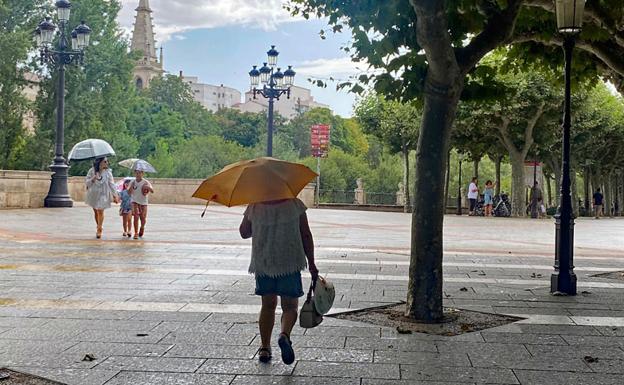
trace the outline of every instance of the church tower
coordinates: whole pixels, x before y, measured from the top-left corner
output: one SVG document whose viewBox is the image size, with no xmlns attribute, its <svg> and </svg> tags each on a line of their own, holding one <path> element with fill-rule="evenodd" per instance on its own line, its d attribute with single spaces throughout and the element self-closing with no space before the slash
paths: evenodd
<svg viewBox="0 0 624 385">
<path fill-rule="evenodd" d="M 139 5 L 136 9 L 136 14 L 133 33 L 131 43 L 131 50 L 141 54 L 134 69 L 134 79 L 137 89 L 141 89 L 149 87 L 150 82 L 153 78 L 162 76 L 164 72 L 163 65 L 163 56 L 162 47 L 160 50 L 160 61 L 157 56 L 153 28 L 152 11 L 147 0 L 140 0 Z"/>
</svg>

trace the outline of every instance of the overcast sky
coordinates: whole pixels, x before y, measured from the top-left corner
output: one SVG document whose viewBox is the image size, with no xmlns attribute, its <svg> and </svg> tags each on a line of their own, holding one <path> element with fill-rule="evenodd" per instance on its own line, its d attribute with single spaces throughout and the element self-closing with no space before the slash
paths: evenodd
<svg viewBox="0 0 624 385">
<path fill-rule="evenodd" d="M 325 22 L 292 17 L 282 8 L 283 0 L 150 0 L 158 43 L 164 47 L 165 57 L 165 70 L 176 75 L 181 69 L 186 75 L 198 76 L 203 83 L 222 84 L 245 91 L 249 88 L 248 73 L 252 65 L 266 61 L 266 52 L 273 43 L 280 53 L 278 66 L 292 65 L 297 73 L 296 84 L 311 89 L 316 100 L 330 105 L 335 112 L 343 116 L 351 116 L 355 97 L 345 92 L 337 92 L 334 84 L 325 89 L 316 87 L 308 82 L 309 77 L 345 79 L 362 72 L 362 68 L 351 61 L 346 53 L 340 49 L 351 37 L 347 34 L 330 34 L 326 40 L 321 40 L 318 33 L 327 26 Z M 120 23 L 124 28 L 131 30 L 136 8 L 140 0 L 122 0 L 123 9 L 120 15 Z"/>
</svg>

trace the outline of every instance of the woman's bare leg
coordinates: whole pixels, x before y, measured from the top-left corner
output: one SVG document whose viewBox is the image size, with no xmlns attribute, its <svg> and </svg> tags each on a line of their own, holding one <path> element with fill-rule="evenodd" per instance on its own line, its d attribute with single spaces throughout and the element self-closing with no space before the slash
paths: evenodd
<svg viewBox="0 0 624 385">
<path fill-rule="evenodd" d="M 288 297 L 281 297 L 281 306 L 282 310 L 281 325 L 281 332 L 289 337 L 293 328 L 296 323 L 298 314 L 298 298 Z"/>
<path fill-rule="evenodd" d="M 271 344 L 271 336 L 275 321 L 275 312 L 277 305 L 277 295 L 262 295 L 262 305 L 261 310 L 259 316 L 259 328 L 261 339 L 261 347 L 266 348 L 270 348 Z"/>
</svg>

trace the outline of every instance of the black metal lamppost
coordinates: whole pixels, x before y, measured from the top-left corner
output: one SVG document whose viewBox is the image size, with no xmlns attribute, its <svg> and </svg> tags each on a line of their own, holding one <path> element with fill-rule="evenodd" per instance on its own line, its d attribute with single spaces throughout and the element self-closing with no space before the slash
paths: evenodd
<svg viewBox="0 0 624 385">
<path fill-rule="evenodd" d="M 39 24 L 34 35 L 35 41 L 40 51 L 41 64 L 49 63 L 57 66 L 58 72 L 57 109 L 57 120 L 55 146 L 55 158 L 50 168 L 53 173 L 49 191 L 44 202 L 45 207 L 72 207 L 73 203 L 68 192 L 68 167 L 64 154 L 64 116 L 65 94 L 65 66 L 72 64 L 83 64 L 84 50 L 89 44 L 91 30 L 84 21 L 71 32 L 71 47 L 65 30 L 70 18 L 71 6 L 70 0 L 59 0 L 55 2 L 59 24 L 59 29 L 53 22 L 49 16 Z M 55 33 L 59 35 L 56 47 L 53 47 Z"/>
<path fill-rule="evenodd" d="M 287 98 L 290 98 L 291 87 L 294 82 L 295 72 L 290 65 L 289 68 L 282 73 L 281 68 L 276 68 L 279 53 L 275 48 L 275 46 L 271 46 L 271 49 L 267 52 L 268 62 L 263 63 L 263 67 L 259 69 L 255 65 L 249 73 L 254 100 L 258 94 L 269 100 L 268 114 L 267 156 L 273 157 L 273 129 L 274 101 L 279 100 L 280 96 L 286 94 Z M 258 87 L 262 84 L 262 89 Z"/>
<path fill-rule="evenodd" d="M 573 269 L 574 219 L 571 192 L 570 157 L 571 99 L 571 93 L 570 84 L 572 55 L 576 37 L 581 31 L 585 0 L 555 0 L 558 31 L 564 36 L 563 46 L 565 57 L 565 96 L 562 132 L 562 173 L 560 203 L 556 216 L 556 235 L 555 270 L 551 276 L 551 293 L 564 293 L 570 295 L 577 295 L 577 279 Z"/>
</svg>

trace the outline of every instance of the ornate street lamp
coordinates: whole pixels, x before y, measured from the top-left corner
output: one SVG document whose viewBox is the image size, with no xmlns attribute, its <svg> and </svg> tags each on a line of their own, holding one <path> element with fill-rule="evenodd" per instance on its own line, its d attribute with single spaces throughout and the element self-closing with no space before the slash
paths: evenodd
<svg viewBox="0 0 624 385">
<path fill-rule="evenodd" d="M 65 66 L 72 64 L 82 65 L 84 56 L 84 50 L 89 44 L 91 29 L 83 22 L 71 32 L 71 47 L 70 49 L 66 31 L 67 24 L 70 20 L 71 4 L 70 0 L 59 0 L 55 2 L 59 24 L 58 32 L 56 26 L 49 17 L 42 21 L 34 32 L 34 39 L 40 51 L 41 64 L 49 63 L 56 66 L 58 70 L 57 111 L 57 118 L 55 148 L 55 158 L 50 168 L 53 173 L 49 191 L 44 202 L 45 207 L 72 207 L 73 203 L 68 192 L 68 166 L 64 154 L 64 116 L 65 94 Z M 54 35 L 58 35 L 57 46 L 53 49 Z"/>
<path fill-rule="evenodd" d="M 572 55 L 576 37 L 581 31 L 585 0 L 555 0 L 558 31 L 563 35 L 564 39 L 563 45 L 565 61 L 565 95 L 562 131 L 562 171 L 560 203 L 556 216 L 556 233 L 555 270 L 551 276 L 551 293 L 564 293 L 570 295 L 577 295 L 577 279 L 574 272 L 573 257 L 574 229 L 574 219 L 571 192 L 570 161 L 571 95 L 570 83 Z"/>
<path fill-rule="evenodd" d="M 275 49 L 274 45 L 267 53 L 268 59 L 259 70 L 255 65 L 249 73 L 251 87 L 254 100 L 258 94 L 269 100 L 268 115 L 267 154 L 270 158 L 273 154 L 273 129 L 274 101 L 279 99 L 281 95 L 285 95 L 290 98 L 291 87 L 294 83 L 295 72 L 290 65 L 287 70 L 282 72 L 280 68 L 276 68 L 279 52 Z M 261 83 L 263 88 L 258 88 Z"/>
</svg>

